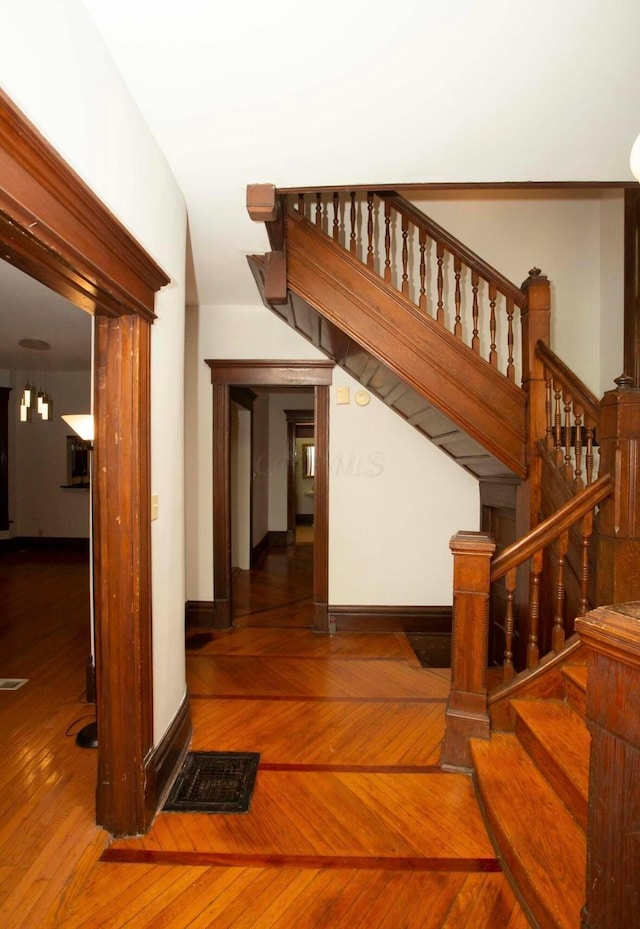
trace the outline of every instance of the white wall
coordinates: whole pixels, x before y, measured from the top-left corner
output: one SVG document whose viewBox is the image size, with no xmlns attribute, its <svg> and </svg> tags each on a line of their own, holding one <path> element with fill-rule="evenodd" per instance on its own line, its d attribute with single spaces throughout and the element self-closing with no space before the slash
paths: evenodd
<svg viewBox="0 0 640 929">
<path fill-rule="evenodd" d="M 152 549 L 154 728 L 156 743 L 174 717 L 185 692 L 184 645 L 184 475 L 183 389 L 184 297 L 186 217 L 183 198 L 166 161 L 129 94 L 83 5 L 77 0 L 27 0 L 6 10 L 3 19 L 3 50 L 0 65 L 0 82 L 9 96 L 172 278 L 155 303 L 158 317 L 152 333 L 152 413 L 151 418 L 152 492 L 159 495 L 159 519 L 152 524 Z"/>
<path fill-rule="evenodd" d="M 269 488 L 268 481 L 269 471 L 268 467 L 269 459 L 269 407 L 268 394 L 259 389 L 254 403 L 253 414 L 253 445 L 252 449 L 253 509 L 252 546 L 256 546 L 264 538 L 268 531 L 268 504 Z"/>
</svg>

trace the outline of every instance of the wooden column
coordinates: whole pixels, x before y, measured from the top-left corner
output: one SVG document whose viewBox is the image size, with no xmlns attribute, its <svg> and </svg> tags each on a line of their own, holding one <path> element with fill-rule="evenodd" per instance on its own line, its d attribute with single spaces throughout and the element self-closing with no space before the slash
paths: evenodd
<svg viewBox="0 0 640 929">
<path fill-rule="evenodd" d="M 150 323 L 137 315 L 117 318 L 96 318 L 96 358 L 94 404 L 96 431 L 94 447 L 94 542 L 98 743 L 97 822 L 116 835 L 137 834 L 147 830 L 155 813 L 155 782 L 149 757 L 153 746 L 151 626 L 149 384 Z"/>
<path fill-rule="evenodd" d="M 214 612 L 213 623 L 216 628 L 228 628 L 232 625 L 231 604 L 232 592 L 230 479 L 230 438 L 229 419 L 230 389 L 228 383 L 213 383 L 213 429 L 216 440 L 213 444 L 212 474 L 213 478 L 213 534 L 218 543 L 214 547 L 213 561 L 214 587 Z"/>
<path fill-rule="evenodd" d="M 468 742 L 471 737 L 489 739 L 490 724 L 487 707 L 486 672 L 488 661 L 488 642 L 490 563 L 496 545 L 489 536 L 478 532 L 459 532 L 449 541 L 454 560 L 452 654 L 452 683 L 446 714 L 446 727 L 442 753 L 443 766 L 471 768 L 471 759 Z"/>
<path fill-rule="evenodd" d="M 0 531 L 5 531 L 9 529 L 9 506 L 8 483 L 9 476 L 8 461 L 9 450 L 8 445 L 8 411 L 11 388 L 0 387 Z"/>
<path fill-rule="evenodd" d="M 592 651 L 588 674 L 586 717 L 592 740 L 591 748 L 587 866 L 587 899 L 582 916 L 582 929 L 620 929 L 637 925 L 640 911 L 640 686 L 640 600 L 611 607 L 601 607 L 576 620 L 576 627 L 583 641 Z"/>
<path fill-rule="evenodd" d="M 614 492 L 601 506 L 598 518 L 598 556 L 596 582 L 596 603 L 601 604 L 612 604 L 640 599 L 640 475 L 638 471 L 640 464 L 640 389 L 629 387 L 630 379 L 623 375 L 615 381 L 618 389 L 606 392 L 601 402 L 601 416 L 598 434 L 600 449 L 600 473 L 610 473 L 614 479 Z"/>
</svg>

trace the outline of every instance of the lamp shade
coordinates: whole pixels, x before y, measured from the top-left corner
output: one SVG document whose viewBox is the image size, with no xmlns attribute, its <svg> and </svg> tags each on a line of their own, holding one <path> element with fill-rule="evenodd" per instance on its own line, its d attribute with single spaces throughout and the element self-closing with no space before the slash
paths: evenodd
<svg viewBox="0 0 640 929">
<path fill-rule="evenodd" d="M 638 135 L 632 147 L 630 155 L 630 165 L 631 171 L 635 178 L 640 182 L 640 135 Z"/>
<path fill-rule="evenodd" d="M 94 437 L 94 419 L 92 414 L 66 414 L 61 417 L 79 437 L 86 441 L 93 441 Z"/>
</svg>

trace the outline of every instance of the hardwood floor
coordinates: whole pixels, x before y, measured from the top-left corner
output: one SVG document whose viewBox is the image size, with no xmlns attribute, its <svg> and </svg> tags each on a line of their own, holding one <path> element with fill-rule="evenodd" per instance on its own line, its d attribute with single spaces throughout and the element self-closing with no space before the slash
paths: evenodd
<svg viewBox="0 0 640 929">
<path fill-rule="evenodd" d="M 189 634 L 187 663 L 196 750 L 260 751 L 261 760 L 249 814 L 159 814 L 148 836 L 112 841 L 92 823 L 96 753 L 79 749 L 64 731 L 89 708 L 81 703 L 87 644 L 86 616 L 77 595 L 62 596 L 56 571 L 39 584 L 41 568 L 0 561 L 0 591 L 12 608 L 0 629 L 0 674 L 30 677 L 30 683 L 14 694 L 0 694 L 0 739 L 5 763 L 0 780 L 0 925 L 18 929 L 120 929 L 240 929 L 383 929 L 526 929 L 528 924 L 494 857 L 468 776 L 442 772 L 438 766 L 449 671 L 420 669 L 401 634 L 321 636 L 297 624 L 295 600 L 304 604 L 304 586 L 294 553 L 282 551 L 285 560 L 265 583 L 279 600 L 275 607 L 264 590 L 253 589 L 236 629 L 222 632 L 198 629 Z"/>
</svg>

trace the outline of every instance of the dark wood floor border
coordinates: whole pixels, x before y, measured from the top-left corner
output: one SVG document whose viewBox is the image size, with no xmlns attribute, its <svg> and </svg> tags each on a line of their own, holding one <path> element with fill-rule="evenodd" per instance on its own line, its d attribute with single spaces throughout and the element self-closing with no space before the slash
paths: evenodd
<svg viewBox="0 0 640 929">
<path fill-rule="evenodd" d="M 204 694 L 190 693 L 190 700 L 231 700 L 266 701 L 313 702 L 379 703 L 399 703 L 399 697 L 332 697 L 308 695 L 277 695 L 261 694 L 257 695 L 249 694 Z M 401 698 L 401 703 L 444 704 L 448 703 L 448 697 L 419 697 L 407 695 Z"/>
<path fill-rule="evenodd" d="M 422 775 L 437 774 L 447 774 L 452 772 L 445 771 L 438 765 L 408 765 L 324 764 L 291 763 L 277 762 L 260 762 L 259 770 L 263 771 L 276 772 L 331 773 L 364 773 L 387 774 L 418 774 Z"/>
<path fill-rule="evenodd" d="M 497 858 L 448 858 L 332 856 L 226 854 L 213 852 L 175 851 L 156 851 L 129 849 L 107 848 L 99 860 L 111 863 L 180 865 L 237 868 L 291 868 L 311 870 L 336 869 L 361 870 L 484 873 L 496 873 L 502 870 Z"/>
<path fill-rule="evenodd" d="M 159 743 L 152 751 L 148 767 L 153 773 L 155 780 L 155 795 L 158 799 L 158 807 L 162 804 L 178 773 L 188 750 L 192 734 L 192 726 L 189 711 L 189 695 L 187 691 L 173 721 Z"/>
<path fill-rule="evenodd" d="M 420 633 L 451 632 L 452 622 L 452 606 L 360 606 L 340 605 L 338 606 L 329 606 L 329 620 L 335 622 L 337 632 L 399 632 Z"/>
</svg>

